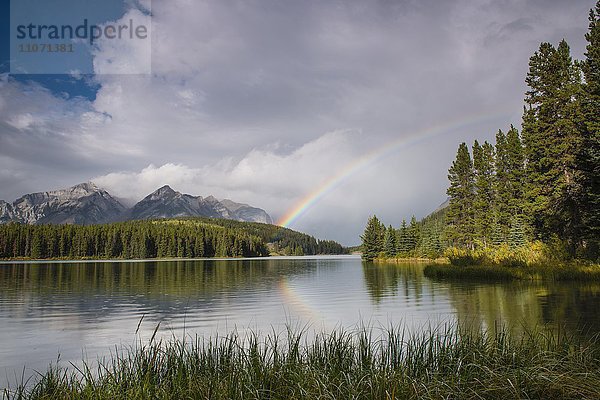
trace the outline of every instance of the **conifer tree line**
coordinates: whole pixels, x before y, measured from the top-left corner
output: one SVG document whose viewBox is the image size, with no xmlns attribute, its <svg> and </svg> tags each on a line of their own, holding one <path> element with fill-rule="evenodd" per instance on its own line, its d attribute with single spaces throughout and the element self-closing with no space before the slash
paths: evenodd
<svg viewBox="0 0 600 400">
<path fill-rule="evenodd" d="M 32 258 L 36 259 L 59 258 L 96 258 L 100 259 L 119 258 L 128 259 L 137 258 L 258 257 L 270 255 L 270 247 L 277 247 L 279 254 L 293 255 L 298 254 L 342 254 L 345 250 L 340 244 L 330 241 L 319 241 L 308 235 L 271 225 L 212 219 L 185 219 L 181 220 L 137 221 L 100 225 L 32 225 L 12 224 L 0 225 L 0 258 Z"/>
<path fill-rule="evenodd" d="M 560 241 L 571 256 L 597 258 L 600 236 L 600 0 L 590 12 L 585 57 L 583 61 L 572 60 L 568 43 L 564 39 L 556 46 L 544 42 L 529 60 L 529 70 L 525 80 L 528 87 L 526 94 L 521 134 L 513 126 L 507 133 L 497 132 L 495 145 L 474 143 L 472 147 L 472 158 L 465 143 L 460 144 L 456 158 L 449 171 L 450 186 L 447 193 L 451 197 L 448 218 L 448 240 L 454 245 L 472 248 L 508 242 L 513 246 L 521 245 L 527 240 Z"/>
<path fill-rule="evenodd" d="M 571 257 L 598 259 L 600 242 L 600 0 L 589 13 L 589 30 L 585 36 L 587 43 L 584 61 L 573 60 L 568 43 L 563 39 L 557 46 L 544 42 L 529 60 L 529 70 L 525 79 L 528 89 L 526 93 L 521 132 L 513 126 L 504 133 L 501 129 L 495 136 L 495 143 L 475 141 L 470 149 L 466 142 L 459 145 L 455 159 L 448 171 L 449 187 L 449 207 L 436 218 L 442 218 L 442 231 L 427 229 L 427 235 L 422 235 L 431 221 L 421 220 L 421 235 L 435 241 L 434 248 L 458 247 L 472 250 L 507 244 L 514 248 L 535 240 L 560 244 Z M 363 235 L 363 257 L 368 260 L 381 256 L 425 254 L 423 240 L 414 248 L 406 234 L 397 233 L 407 231 L 405 222 L 397 229 L 386 227 L 375 217 L 370 217 Z"/>
<path fill-rule="evenodd" d="M 419 258 L 423 257 L 434 258 L 441 256 L 446 246 L 445 232 L 446 210 L 442 209 L 419 221 L 413 216 L 408 224 L 404 219 L 399 227 L 395 228 L 390 225 L 386 227 L 375 215 L 369 218 L 364 232 L 361 237 L 362 241 L 361 249 L 363 259 L 370 261 L 376 258 Z"/>
<path fill-rule="evenodd" d="M 455 160 L 449 170 L 448 175 L 450 185 L 447 191 L 449 202 L 447 215 L 446 238 L 448 245 L 472 249 L 508 243 L 513 247 L 524 245 L 527 237 L 531 238 L 531 229 L 527 228 L 528 217 L 526 213 L 525 199 L 526 193 L 526 167 L 525 150 L 518 130 L 512 126 L 505 134 L 501 129 L 496 135 L 495 145 L 487 142 L 481 144 L 476 140 L 471 149 L 464 143 L 460 143 Z"/>
</svg>

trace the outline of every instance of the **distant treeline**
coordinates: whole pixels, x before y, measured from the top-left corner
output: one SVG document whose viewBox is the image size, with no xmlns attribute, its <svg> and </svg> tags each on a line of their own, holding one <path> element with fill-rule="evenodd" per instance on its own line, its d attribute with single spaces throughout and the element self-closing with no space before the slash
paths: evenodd
<svg viewBox="0 0 600 400">
<path fill-rule="evenodd" d="M 241 222 L 224 219 L 199 219 L 211 221 L 209 223 L 231 229 L 240 228 L 250 234 L 261 238 L 270 248 L 272 252 L 283 255 L 308 255 L 347 254 L 348 250 L 340 244 L 331 240 L 321 240 L 317 239 L 312 236 L 286 228 L 275 225 L 261 223 Z"/>
<path fill-rule="evenodd" d="M 190 219 L 143 221 L 133 221 L 113 224 L 80 226 L 76 225 L 32 225 L 12 224 L 0 225 L 0 258 L 29 258 L 36 259 L 59 258 L 96 258 L 100 259 L 117 258 L 131 259 L 142 258 L 251 257 L 269 256 L 272 250 L 278 254 L 290 255 L 341 254 L 346 251 L 340 244 L 330 241 L 319 241 L 308 235 L 272 225 L 215 219 L 194 218 Z"/>
<path fill-rule="evenodd" d="M 543 42 L 530 59 L 521 133 L 513 126 L 505 133 L 499 130 L 493 143 L 475 141 L 471 148 L 465 143 L 459 145 L 456 158 L 448 172 L 450 185 L 448 189 L 449 205 L 444 212 L 418 223 L 413 219 L 408 227 L 404 221 L 399 229 L 387 228 L 374 216 L 369 221 L 363 237 L 363 254 L 367 260 L 382 256 L 389 257 L 410 255 L 435 254 L 448 247 L 482 258 L 478 252 L 493 252 L 503 246 L 512 250 L 526 247 L 537 241 L 548 246 L 548 252 L 568 258 L 582 258 L 598 260 L 600 256 L 600 0 L 590 12 L 585 61 L 572 60 L 568 43 L 563 40 L 556 46 Z"/>
</svg>

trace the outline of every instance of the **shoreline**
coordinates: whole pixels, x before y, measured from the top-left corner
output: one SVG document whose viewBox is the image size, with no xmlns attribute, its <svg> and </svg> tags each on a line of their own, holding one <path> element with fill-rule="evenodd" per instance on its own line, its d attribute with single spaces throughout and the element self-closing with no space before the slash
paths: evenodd
<svg viewBox="0 0 600 400">
<path fill-rule="evenodd" d="M 372 261 L 375 263 L 424 263 L 445 264 L 449 264 L 449 260 L 443 257 L 434 259 L 417 257 L 413 258 L 409 257 L 410 258 L 377 258 Z"/>
<path fill-rule="evenodd" d="M 202 398 L 221 399 L 261 397 L 266 393 L 271 398 L 468 398 L 481 397 L 499 399 L 520 397 L 529 398 L 600 398 L 600 373 L 598 368 L 600 345 L 597 339 L 585 339 L 538 329 L 521 336 L 503 327 L 482 330 L 450 325 L 425 328 L 419 332 L 409 333 L 400 326 L 377 332 L 370 328 L 318 332 L 308 341 L 309 331 L 290 329 L 265 335 L 254 333 L 245 336 L 234 333 L 219 338 L 155 341 L 119 350 L 111 356 L 79 369 L 54 364 L 31 380 L 17 382 L 3 392 L 6 399 L 37 398 Z"/>
<path fill-rule="evenodd" d="M 104 263 L 108 262 L 123 263 L 156 262 L 191 261 L 256 261 L 260 260 L 297 259 L 346 258 L 359 258 L 355 255 L 343 254 L 336 255 L 330 254 L 323 254 L 319 255 L 293 256 L 274 255 L 263 257 L 224 257 L 202 258 L 160 258 L 138 259 L 108 259 L 88 258 L 74 259 L 70 258 L 34 259 L 0 259 L 0 265 L 13 264 L 25 264 L 48 263 L 56 264 L 57 263 Z"/>
</svg>

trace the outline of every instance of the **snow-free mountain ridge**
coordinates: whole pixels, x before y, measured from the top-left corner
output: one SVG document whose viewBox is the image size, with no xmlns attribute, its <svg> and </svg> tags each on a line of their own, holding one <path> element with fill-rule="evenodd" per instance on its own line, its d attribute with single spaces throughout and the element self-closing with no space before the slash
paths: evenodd
<svg viewBox="0 0 600 400">
<path fill-rule="evenodd" d="M 147 196 L 131 208 L 127 208 L 105 190 L 90 182 L 81 184 L 65 189 L 53 191 L 28 194 L 23 196 L 11 203 L 0 200 L 0 223 L 14 222 L 28 224 L 77 224 L 86 225 L 128 220 L 151 219 L 183 217 L 203 217 L 220 218 L 252 222 L 272 223 L 271 217 L 262 209 L 229 200 L 219 200 L 211 196 L 205 198 L 179 193 L 166 185 Z"/>
</svg>

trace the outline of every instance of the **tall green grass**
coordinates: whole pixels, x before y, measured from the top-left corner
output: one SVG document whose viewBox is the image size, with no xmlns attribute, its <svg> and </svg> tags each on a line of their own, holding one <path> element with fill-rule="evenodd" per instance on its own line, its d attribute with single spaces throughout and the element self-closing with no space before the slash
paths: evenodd
<svg viewBox="0 0 600 400">
<path fill-rule="evenodd" d="M 313 335 L 304 330 L 261 336 L 256 334 L 240 335 L 233 333 L 223 337 L 204 340 L 156 342 L 120 351 L 108 359 L 101 359 L 93 371 L 89 366 L 64 368 L 53 366 L 30 382 L 23 383 L 13 390 L 3 392 L 6 399 L 296 399 L 304 398 L 337 399 L 437 399 L 522 398 L 565 399 L 600 398 L 600 343 L 545 331 L 531 332 L 515 337 L 506 329 L 483 331 L 446 326 L 441 328 L 429 328 L 420 333 L 409 334 L 406 330 L 395 328 L 380 330 L 364 328 L 353 331 L 339 329 L 332 332 Z"/>
<path fill-rule="evenodd" d="M 600 265 L 596 264 L 578 264 L 574 263 L 570 265 L 560 264 L 541 266 L 530 266 L 514 267 L 499 265 L 471 265 L 431 264 L 426 266 L 423 271 L 425 276 L 435 279 L 451 279 L 489 281 L 534 280 L 563 281 L 600 281 Z"/>
</svg>

